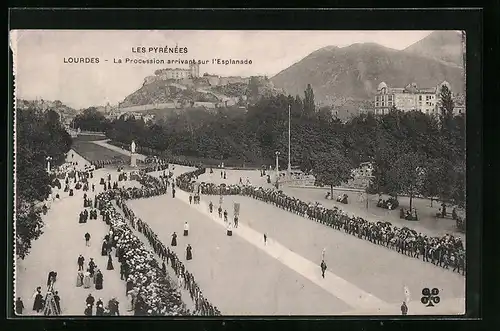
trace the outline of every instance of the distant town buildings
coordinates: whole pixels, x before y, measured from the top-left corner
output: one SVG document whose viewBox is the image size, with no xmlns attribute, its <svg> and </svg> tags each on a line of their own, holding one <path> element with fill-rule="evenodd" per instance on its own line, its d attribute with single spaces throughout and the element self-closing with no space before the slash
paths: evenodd
<svg viewBox="0 0 500 331">
<path fill-rule="evenodd" d="M 435 87 L 427 88 L 418 87 L 416 83 L 409 84 L 405 87 L 389 87 L 385 82 L 381 82 L 378 87 L 374 105 L 374 111 L 376 115 L 381 115 L 386 114 L 394 107 L 403 112 L 415 110 L 420 111 L 428 115 L 435 116 L 439 115 L 439 110 L 440 94 L 442 86 L 447 86 L 452 92 L 450 84 L 446 81 L 444 81 Z M 454 114 L 459 114 L 465 112 L 465 104 L 458 95 L 454 95 L 454 100 L 456 105 L 454 109 Z"/>
</svg>

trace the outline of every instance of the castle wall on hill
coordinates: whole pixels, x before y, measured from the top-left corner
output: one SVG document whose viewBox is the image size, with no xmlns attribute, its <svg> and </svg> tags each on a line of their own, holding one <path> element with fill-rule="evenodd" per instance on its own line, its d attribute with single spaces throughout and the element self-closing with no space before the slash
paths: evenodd
<svg viewBox="0 0 500 331">
<path fill-rule="evenodd" d="M 124 107 L 117 109 L 121 112 L 132 112 L 150 110 L 155 109 L 172 108 L 176 108 L 176 104 L 174 103 L 157 103 L 155 104 L 142 105 L 136 106 Z"/>
</svg>

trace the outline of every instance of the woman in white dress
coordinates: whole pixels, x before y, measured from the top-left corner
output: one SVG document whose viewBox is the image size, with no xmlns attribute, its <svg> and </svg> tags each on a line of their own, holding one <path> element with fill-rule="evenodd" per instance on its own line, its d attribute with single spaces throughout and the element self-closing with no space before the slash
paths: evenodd
<svg viewBox="0 0 500 331">
<path fill-rule="evenodd" d="M 84 273 L 83 287 L 87 289 L 91 287 L 91 279 L 90 274 L 88 271 Z"/>
</svg>

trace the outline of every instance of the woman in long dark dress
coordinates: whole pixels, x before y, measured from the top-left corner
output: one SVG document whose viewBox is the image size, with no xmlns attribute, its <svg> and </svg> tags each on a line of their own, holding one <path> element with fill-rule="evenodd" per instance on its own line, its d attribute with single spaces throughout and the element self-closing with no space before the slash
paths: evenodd
<svg viewBox="0 0 500 331">
<path fill-rule="evenodd" d="M 102 290 L 103 288 L 103 276 L 100 270 L 99 269 L 96 273 L 95 278 L 95 289 L 98 290 Z"/>
<path fill-rule="evenodd" d="M 192 258 L 192 246 L 191 248 L 190 244 L 188 244 L 186 250 L 186 260 L 191 260 Z"/>
<path fill-rule="evenodd" d="M 43 310 L 43 297 L 41 293 L 41 287 L 38 287 L 36 293 L 34 302 L 33 306 L 33 310 L 37 312 L 38 312 L 41 310 Z"/>
<path fill-rule="evenodd" d="M 105 241 L 104 240 L 102 244 L 101 255 L 104 256 L 108 255 L 108 253 L 107 242 Z"/>
<path fill-rule="evenodd" d="M 177 234 L 174 232 L 172 235 L 171 246 L 177 246 L 177 242 L 176 237 L 177 239 Z"/>
<path fill-rule="evenodd" d="M 111 254 L 110 255 L 109 253 L 108 258 L 107 270 L 114 270 L 114 267 L 113 266 Z"/>
</svg>

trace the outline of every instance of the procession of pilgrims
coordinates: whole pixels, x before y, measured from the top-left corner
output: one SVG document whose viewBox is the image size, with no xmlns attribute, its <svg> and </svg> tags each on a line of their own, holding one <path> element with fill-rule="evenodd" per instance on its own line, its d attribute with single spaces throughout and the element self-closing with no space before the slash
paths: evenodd
<svg viewBox="0 0 500 331">
<path fill-rule="evenodd" d="M 220 315 L 220 311 L 204 298 L 202 292 L 196 283 L 193 275 L 187 271 L 185 266 L 174 251 L 170 249 L 167 245 L 163 244 L 147 223 L 136 217 L 131 209 L 125 204 L 123 199 L 117 196 L 116 201 L 117 205 L 121 208 L 125 216 L 129 221 L 131 226 L 145 236 L 156 254 L 162 259 L 162 271 L 164 275 L 167 275 L 166 265 L 170 266 L 178 278 L 182 279 L 181 283 L 185 289 L 189 291 L 191 298 L 195 305 L 194 315 Z M 186 244 L 185 259 L 187 262 L 193 258 L 193 250 L 190 244 Z M 183 237 L 189 236 L 189 225 L 186 221 L 183 228 Z M 177 235 L 174 231 L 172 235 L 171 246 L 177 246 Z"/>
<path fill-rule="evenodd" d="M 382 245 L 395 250 L 400 253 L 429 262 L 441 267 L 464 274 L 466 258 L 464 245 L 461 238 L 448 234 L 440 237 L 423 234 L 406 227 L 397 227 L 388 222 L 371 222 L 360 217 L 350 216 L 336 207 L 329 209 L 322 206 L 318 203 L 307 203 L 299 199 L 288 196 L 281 191 L 248 185 L 232 185 L 208 183 L 203 182 L 198 185 L 201 194 L 208 195 L 239 195 L 248 196 L 274 205 L 285 210 L 310 219 L 325 225 L 369 241 L 375 244 Z M 206 168 L 201 168 L 194 171 L 180 175 L 176 179 L 177 186 L 181 189 L 193 193 L 197 177 L 205 172 Z M 223 207 L 219 206 L 218 210 L 220 218 Z M 209 202 L 209 210 L 213 209 L 213 203 Z"/>
<path fill-rule="evenodd" d="M 207 170 L 202 168 L 181 175 L 171 182 L 172 174 L 165 171 L 169 166 L 165 163 L 159 167 L 155 165 L 141 171 L 129 174 L 122 173 L 119 180 L 137 180 L 143 187 L 126 188 L 120 187 L 115 181 L 111 187 L 111 175 L 101 179 L 100 183 L 105 191 L 91 199 L 84 195 L 84 207 L 92 208 L 90 212 L 85 209 L 81 216 L 87 219 L 92 212 L 92 219 L 98 210 L 104 222 L 109 226 L 109 233 L 104 236 L 100 254 L 108 256 L 107 270 L 114 270 L 112 252 L 115 248 L 115 256 L 120 264 L 120 275 L 126 282 L 125 290 L 127 297 L 126 309 L 139 316 L 172 315 L 220 315 L 220 311 L 205 299 L 192 274 L 188 272 L 178 256 L 159 240 L 157 236 L 146 223 L 136 217 L 123 201 L 127 200 L 160 195 L 166 193 L 170 184 L 174 193 L 176 186 L 188 192 L 194 192 L 196 179 Z M 244 195 L 270 203 L 278 207 L 372 242 L 392 248 L 403 254 L 428 261 L 437 265 L 464 273 L 465 265 L 465 251 L 461 239 L 448 234 L 442 237 L 430 237 L 405 227 L 399 228 L 387 222 L 370 222 L 358 217 L 351 217 L 337 208 L 327 209 L 318 204 L 306 203 L 298 199 L 289 197 L 279 190 L 258 188 L 250 185 L 217 185 L 210 183 L 202 183 L 197 186 L 197 193 L 208 195 Z M 66 192 L 73 196 L 71 184 L 78 190 L 89 191 L 88 178 L 93 178 L 94 165 L 83 171 L 76 171 L 74 163 L 65 170 L 58 173 L 58 179 L 64 180 Z M 89 288 L 94 284 L 97 290 L 103 288 L 103 276 L 91 257 L 87 270 L 83 271 L 84 260 L 80 262 L 80 255 L 78 262 L 77 287 Z M 195 305 L 195 312 L 189 312 L 182 301 L 179 291 L 172 287 L 165 265 L 170 265 L 183 287 L 189 291 Z M 112 298 L 105 309 L 100 303 L 96 305 L 96 314 L 103 315 L 119 314 L 117 300 Z M 144 234 L 162 262 L 161 266 L 150 250 L 149 252 L 128 226 L 127 220 L 132 228 Z M 41 310 L 44 304 L 41 290 L 37 288 L 34 309 Z M 193 258 L 192 248 L 188 243 L 186 247 L 186 262 Z M 147 171 L 162 171 L 163 175 L 158 178 L 146 174 Z M 117 206 L 122 209 L 125 218 L 112 206 L 111 200 L 116 200 Z M 92 314 L 93 304 L 86 303 L 85 314 Z M 189 227 L 186 222 L 183 229 L 186 237 L 189 232 Z M 177 245 L 177 237 L 174 232 L 171 244 Z M 56 279 L 54 274 L 49 274 L 49 279 Z M 227 210 L 224 217 L 227 221 Z M 214 205 L 210 202 L 211 210 Z"/>
<path fill-rule="evenodd" d="M 104 237 L 101 249 L 102 254 L 109 253 L 114 246 L 120 266 L 120 277 L 127 280 L 127 296 L 130 300 L 127 305 L 137 315 L 193 314 L 200 315 L 220 315 L 220 311 L 205 299 L 199 287 L 194 280 L 194 276 L 187 271 L 183 264 L 174 252 L 166 249 L 165 245 L 161 244 L 157 237 L 145 223 L 136 219 L 132 212 L 126 207 L 124 200 L 165 194 L 169 185 L 176 186 L 168 181 L 172 174 L 165 173 L 158 178 L 148 175 L 142 170 L 130 175 L 131 179 L 137 180 L 143 187 L 125 188 L 121 187 L 105 191 L 96 197 L 94 204 L 99 210 L 103 220 L 111 229 L 116 228 L 116 224 L 120 224 L 119 230 L 113 230 L 115 234 Z M 177 277 L 183 280 L 183 287 L 188 290 L 195 304 L 195 312 L 187 312 L 179 298 L 179 303 L 169 308 L 167 303 L 162 303 L 161 299 L 176 297 L 175 289 L 162 288 L 155 291 L 151 283 L 147 281 L 148 274 L 158 281 L 159 286 L 165 286 L 170 283 L 160 279 L 169 277 L 166 271 L 165 262 L 172 267 Z M 131 227 L 145 235 L 160 258 L 162 262 L 161 266 L 149 252 L 138 259 L 141 263 L 141 268 L 136 265 L 137 261 L 127 250 L 130 244 L 138 253 L 136 246 L 143 246 L 141 242 L 133 235 L 125 220 L 128 220 Z M 193 249 L 190 245 L 186 245 L 186 260 L 188 261 L 193 258 Z M 124 211 L 125 219 L 115 210 L 111 203 L 112 199 L 116 201 L 117 206 Z M 137 273 L 148 271 L 145 275 L 137 276 Z M 143 283 L 149 283 L 149 288 L 144 289 Z M 142 265 L 147 259 L 149 265 Z M 172 308 L 178 313 L 170 313 Z M 128 231 L 129 235 L 122 235 Z M 155 277 L 150 273 L 155 272 Z M 189 230 L 189 226 L 183 228 Z M 156 299 L 161 301 L 150 301 Z"/>
</svg>

